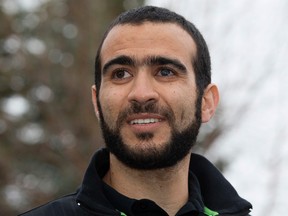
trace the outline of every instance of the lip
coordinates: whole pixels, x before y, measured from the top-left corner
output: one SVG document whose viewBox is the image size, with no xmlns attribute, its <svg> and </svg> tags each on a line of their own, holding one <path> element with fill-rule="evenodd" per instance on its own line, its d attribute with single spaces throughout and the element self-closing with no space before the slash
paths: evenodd
<svg viewBox="0 0 288 216">
<path fill-rule="evenodd" d="M 165 119 L 163 116 L 155 114 L 145 113 L 141 113 L 143 114 L 135 114 L 128 117 L 126 122 L 132 130 L 133 131 L 136 133 L 152 132 L 156 130 L 165 120 Z"/>
</svg>

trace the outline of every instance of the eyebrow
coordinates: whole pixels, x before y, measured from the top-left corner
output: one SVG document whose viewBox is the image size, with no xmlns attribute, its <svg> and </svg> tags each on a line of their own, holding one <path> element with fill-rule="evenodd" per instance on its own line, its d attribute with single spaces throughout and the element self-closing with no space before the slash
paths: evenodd
<svg viewBox="0 0 288 216">
<path fill-rule="evenodd" d="M 111 60 L 104 64 L 103 69 L 103 74 L 105 74 L 109 69 L 111 67 L 114 65 L 132 66 L 141 65 L 156 66 L 167 65 L 171 65 L 175 67 L 181 71 L 181 72 L 186 73 L 187 71 L 187 69 L 184 64 L 179 61 L 178 59 L 174 59 L 169 57 L 161 56 L 149 56 L 144 59 L 144 61 L 139 62 L 134 58 L 129 56 L 123 55 L 121 55 Z"/>
<path fill-rule="evenodd" d="M 103 74 L 105 74 L 111 66 L 116 65 L 134 66 L 135 66 L 135 59 L 134 61 L 131 57 L 123 55 L 122 55 L 120 56 L 119 56 L 109 61 L 104 65 L 103 70 Z"/>
<path fill-rule="evenodd" d="M 152 57 L 148 57 L 145 61 L 145 64 L 150 66 L 159 65 L 171 65 L 175 67 L 181 71 L 185 73 L 187 72 L 187 69 L 183 63 L 182 63 L 177 59 L 173 59 L 168 57 L 160 56 L 150 56 Z"/>
</svg>

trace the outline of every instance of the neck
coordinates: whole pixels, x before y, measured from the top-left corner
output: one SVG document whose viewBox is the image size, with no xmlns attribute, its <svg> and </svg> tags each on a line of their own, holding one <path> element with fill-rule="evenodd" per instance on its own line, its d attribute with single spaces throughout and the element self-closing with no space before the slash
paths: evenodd
<svg viewBox="0 0 288 216">
<path fill-rule="evenodd" d="M 121 162 L 112 154 L 110 154 L 110 169 L 103 180 L 120 193 L 130 198 L 138 199 L 142 199 L 144 198 L 152 200 L 162 208 L 170 215 L 175 215 L 180 208 L 188 201 L 188 178 L 190 155 L 188 155 L 176 165 L 172 167 L 154 170 L 137 170 L 128 167 Z"/>
</svg>

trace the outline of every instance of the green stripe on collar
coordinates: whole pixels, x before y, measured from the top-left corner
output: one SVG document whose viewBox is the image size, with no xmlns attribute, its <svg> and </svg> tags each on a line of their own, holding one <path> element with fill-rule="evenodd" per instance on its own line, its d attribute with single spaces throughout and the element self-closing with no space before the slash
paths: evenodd
<svg viewBox="0 0 288 216">
<path fill-rule="evenodd" d="M 219 213 L 210 209 L 206 207 L 204 207 L 204 214 L 208 216 L 215 216 L 219 215 Z"/>
<path fill-rule="evenodd" d="M 120 211 L 116 209 L 116 211 L 120 213 L 120 216 L 127 216 L 127 214 L 125 214 L 125 213 Z"/>
</svg>

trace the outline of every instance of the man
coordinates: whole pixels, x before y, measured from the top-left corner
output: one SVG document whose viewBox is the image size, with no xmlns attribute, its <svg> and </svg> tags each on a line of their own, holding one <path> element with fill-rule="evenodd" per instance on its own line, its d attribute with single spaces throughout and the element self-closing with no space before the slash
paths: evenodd
<svg viewBox="0 0 288 216">
<path fill-rule="evenodd" d="M 191 149 L 196 139 L 201 122 L 208 122 L 215 112 L 219 99 L 218 89 L 215 84 L 211 83 L 210 60 L 208 49 L 202 36 L 195 26 L 179 15 L 162 8 L 147 6 L 123 13 L 111 24 L 104 36 L 97 53 L 95 68 L 95 84 L 92 88 L 92 98 L 96 115 L 99 119 L 105 143 L 107 148 L 99 150 L 94 156 L 86 172 L 82 185 L 76 193 L 66 196 L 23 214 L 27 216 L 38 215 L 60 216 L 125 215 L 219 215 L 244 216 L 250 214 L 251 204 L 238 196 L 235 190 L 212 164 L 201 156 L 191 153 Z"/>
</svg>

